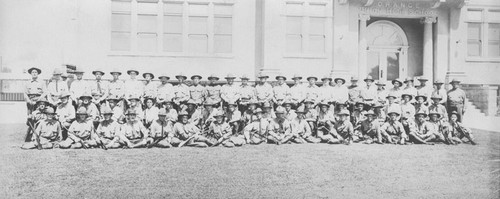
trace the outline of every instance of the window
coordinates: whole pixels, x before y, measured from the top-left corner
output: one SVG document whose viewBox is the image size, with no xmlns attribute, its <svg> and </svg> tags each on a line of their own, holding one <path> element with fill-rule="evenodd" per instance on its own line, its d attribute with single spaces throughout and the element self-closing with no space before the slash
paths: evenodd
<svg viewBox="0 0 500 199">
<path fill-rule="evenodd" d="M 500 10 L 488 9 L 480 9 L 472 8 L 467 10 L 467 53 L 468 57 L 477 58 L 500 58 Z"/>
<path fill-rule="evenodd" d="M 328 11 L 327 4 L 324 2 L 307 2 L 287 1 L 285 4 L 286 28 L 285 32 L 286 46 L 285 52 L 292 54 L 324 54 L 326 51 L 326 27 Z"/>
<path fill-rule="evenodd" d="M 196 1 L 144 0 L 111 0 L 111 41 L 110 46 L 112 51 L 124 51 L 128 54 L 134 54 L 179 55 L 222 54 L 232 53 L 233 4 L 226 1 Z"/>
</svg>

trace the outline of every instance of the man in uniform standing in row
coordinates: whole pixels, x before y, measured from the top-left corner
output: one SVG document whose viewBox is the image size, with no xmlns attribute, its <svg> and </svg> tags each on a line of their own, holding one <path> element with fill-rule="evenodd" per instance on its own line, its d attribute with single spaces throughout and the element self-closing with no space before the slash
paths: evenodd
<svg viewBox="0 0 500 199">
<path fill-rule="evenodd" d="M 463 115 L 465 112 L 465 103 L 466 95 L 464 91 L 459 87 L 460 81 L 456 79 L 454 79 L 449 83 L 452 85 L 452 89 L 448 91 L 447 96 L 447 105 L 446 110 L 447 108 L 448 113 L 453 113 L 451 112 L 456 111 L 458 114 L 458 119 L 456 119 L 460 122 L 463 122 Z"/>
</svg>

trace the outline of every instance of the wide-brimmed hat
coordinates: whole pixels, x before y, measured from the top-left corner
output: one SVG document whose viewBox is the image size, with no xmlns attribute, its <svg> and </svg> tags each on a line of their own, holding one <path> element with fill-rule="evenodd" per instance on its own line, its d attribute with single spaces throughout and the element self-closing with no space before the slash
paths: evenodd
<svg viewBox="0 0 500 199">
<path fill-rule="evenodd" d="M 326 75 L 322 77 L 321 80 L 322 81 L 326 79 L 329 79 L 327 80 L 332 81 L 332 77 L 331 77 L 327 75 Z"/>
<path fill-rule="evenodd" d="M 105 99 L 108 101 L 114 101 L 115 102 L 119 100 L 119 98 L 115 95 L 110 95 Z"/>
<path fill-rule="evenodd" d="M 170 78 L 166 73 L 163 73 L 159 75 L 158 78 L 159 79 L 163 78 L 161 77 L 166 77 L 168 81 Z"/>
<path fill-rule="evenodd" d="M 341 110 L 338 114 L 339 116 L 344 115 L 350 116 L 348 115 L 350 115 L 350 111 L 348 110 L 345 109 Z"/>
<path fill-rule="evenodd" d="M 130 100 L 135 100 L 140 101 L 140 97 L 136 95 L 132 95 L 127 99 Z"/>
<path fill-rule="evenodd" d="M 56 114 L 54 110 L 54 108 L 53 108 L 49 106 L 50 107 L 47 107 L 44 111 L 45 114 L 55 115 Z"/>
<path fill-rule="evenodd" d="M 450 113 L 450 117 L 452 115 L 456 115 L 458 118 L 459 115 L 457 111 L 453 111 Z"/>
<path fill-rule="evenodd" d="M 188 100 L 186 103 L 187 105 L 191 105 L 189 104 L 194 105 L 196 106 L 198 104 L 192 99 Z"/>
<path fill-rule="evenodd" d="M 137 69 L 133 68 L 128 70 L 127 69 L 127 73 L 129 76 L 131 72 L 135 72 L 138 76 L 139 72 Z"/>
<path fill-rule="evenodd" d="M 415 99 L 419 99 L 417 98 L 422 97 L 424 101 L 427 101 L 427 96 L 420 94 L 419 94 L 415 96 Z"/>
<path fill-rule="evenodd" d="M 113 68 L 110 72 L 111 75 L 113 75 L 113 73 L 118 73 L 116 74 L 120 75 L 123 73 L 119 70 L 117 69 L 119 68 Z"/>
<path fill-rule="evenodd" d="M 431 97 L 431 99 L 440 99 L 441 101 L 442 97 L 436 93 L 433 93 Z"/>
<path fill-rule="evenodd" d="M 62 70 L 59 68 L 55 68 L 53 72 L 53 75 L 61 75 L 62 74 Z"/>
<path fill-rule="evenodd" d="M 384 106 L 384 105 L 378 102 L 374 104 L 370 107 L 375 108 L 383 108 Z"/>
<path fill-rule="evenodd" d="M 434 84 L 444 84 L 444 81 L 442 79 L 438 79 L 434 81 Z"/>
<path fill-rule="evenodd" d="M 261 73 L 258 74 L 258 78 L 269 78 L 269 76 L 268 75 L 261 72 Z"/>
<path fill-rule="evenodd" d="M 189 113 L 185 110 L 181 110 L 178 114 L 179 117 L 184 116 L 189 116 Z"/>
<path fill-rule="evenodd" d="M 276 75 L 275 79 L 278 80 L 279 78 L 283 78 L 284 80 L 288 79 L 284 76 L 285 75 L 280 74 Z"/>
<path fill-rule="evenodd" d="M 293 102 L 288 99 L 284 100 L 284 102 L 282 104 L 282 106 L 291 105 L 292 107 L 293 103 Z"/>
<path fill-rule="evenodd" d="M 84 107 L 79 107 L 76 112 L 76 115 L 88 115 L 87 109 Z"/>
<path fill-rule="evenodd" d="M 216 74 L 212 74 L 206 79 L 211 80 L 212 79 L 219 80 L 219 78 Z"/>
<path fill-rule="evenodd" d="M 146 76 L 148 73 L 151 77 L 151 79 L 155 79 L 153 78 L 155 77 L 153 73 L 147 72 L 146 72 L 142 74 L 143 78 L 146 78 Z"/>
<path fill-rule="evenodd" d="M 364 79 L 365 83 L 367 81 L 374 81 L 373 77 L 370 75 L 369 75 Z"/>
<path fill-rule="evenodd" d="M 406 77 L 406 80 L 405 78 L 404 83 L 408 83 L 406 82 L 411 81 L 413 82 L 414 81 L 413 77 Z"/>
<path fill-rule="evenodd" d="M 45 98 L 41 98 L 37 100 L 35 104 L 38 105 L 41 103 L 44 103 L 45 105 L 49 103 Z"/>
<path fill-rule="evenodd" d="M 91 94 L 87 93 L 82 94 L 79 98 L 79 99 L 84 100 L 82 99 L 88 98 L 92 99 L 93 98 Z"/>
<path fill-rule="evenodd" d="M 402 93 L 401 98 L 402 100 L 404 97 L 405 96 L 409 96 L 411 101 L 413 98 L 413 96 L 411 94 L 407 93 Z"/>
<path fill-rule="evenodd" d="M 166 116 L 167 114 L 166 110 L 162 108 L 162 109 L 159 110 L 158 115 L 159 116 Z"/>
<path fill-rule="evenodd" d="M 101 114 L 104 115 L 109 114 L 113 114 L 113 112 L 110 107 L 106 106 L 103 106 L 101 109 Z"/>
<path fill-rule="evenodd" d="M 298 74 L 294 74 L 292 78 L 291 77 L 292 80 L 299 79 L 299 80 L 302 79 L 302 76 Z"/>
<path fill-rule="evenodd" d="M 344 83 L 345 85 L 346 81 L 344 78 L 338 77 L 334 79 L 334 82 L 338 82 L 336 81 L 341 80 L 342 82 L 343 85 Z"/>
<path fill-rule="evenodd" d="M 370 110 L 366 112 L 365 115 L 366 116 L 373 115 L 371 116 L 376 116 L 376 115 L 373 110 Z"/>
<path fill-rule="evenodd" d="M 329 107 L 329 103 L 326 101 L 321 101 L 318 103 L 318 106 L 322 107 L 320 106 L 325 106 Z"/>
<path fill-rule="evenodd" d="M 351 79 L 351 81 L 358 81 L 358 77 L 354 76 L 352 76 Z"/>
<path fill-rule="evenodd" d="M 314 99 L 310 98 L 306 98 L 305 100 L 304 98 L 304 103 L 310 103 L 314 104 Z"/>
<path fill-rule="evenodd" d="M 254 114 L 259 113 L 263 113 L 263 110 L 260 108 L 256 108 L 253 112 Z"/>
<path fill-rule="evenodd" d="M 397 98 L 397 97 L 393 92 L 389 92 L 387 96 L 386 95 L 387 100 L 389 97 Z"/>
<path fill-rule="evenodd" d="M 387 115 L 395 114 L 400 115 L 400 111 L 399 111 L 394 108 L 393 108 L 389 110 L 388 111 Z"/>
<path fill-rule="evenodd" d="M 37 74 L 41 74 L 41 69 L 40 69 L 36 67 L 32 67 L 28 69 L 27 72 L 31 74 L 32 71 L 35 70 L 39 73 Z"/>
<path fill-rule="evenodd" d="M 382 80 L 380 80 L 375 83 L 377 86 L 386 86 L 386 82 Z"/>
<path fill-rule="evenodd" d="M 192 75 L 190 79 L 193 80 L 196 78 L 201 79 L 202 79 L 202 76 L 200 75 Z"/>
<path fill-rule="evenodd" d="M 239 78 L 243 80 L 245 79 L 248 80 L 250 79 L 248 75 L 247 74 L 244 74 Z"/>
<path fill-rule="evenodd" d="M 234 74 L 230 73 L 228 73 L 225 78 L 226 79 L 235 79 L 236 77 Z"/>
<path fill-rule="evenodd" d="M 96 75 L 96 73 L 101 73 L 101 75 L 104 75 L 105 74 L 102 69 L 98 68 L 93 71 L 92 72 L 93 75 Z"/>
<path fill-rule="evenodd" d="M 268 102 L 264 102 L 262 106 L 264 108 L 272 108 L 272 105 Z"/>
<path fill-rule="evenodd" d="M 461 81 L 455 78 L 454 79 L 453 78 L 451 82 L 450 80 L 450 84 L 456 83 L 460 83 Z"/>
<path fill-rule="evenodd" d="M 425 76 L 422 76 L 417 79 L 420 81 L 428 81 L 429 79 L 429 78 Z"/>
<path fill-rule="evenodd" d="M 300 114 L 305 114 L 306 112 L 304 107 L 302 106 L 301 106 L 298 108 L 297 109 L 295 112 L 295 113 Z"/>
<path fill-rule="evenodd" d="M 314 76 L 310 76 L 305 79 L 307 80 L 309 81 L 311 78 L 314 78 L 316 82 L 318 79 L 318 78 Z"/>
<path fill-rule="evenodd" d="M 225 115 L 224 111 L 220 110 L 216 110 L 214 114 L 214 117 L 224 117 Z"/>
<path fill-rule="evenodd" d="M 391 81 L 391 82 L 394 86 L 395 82 L 399 82 L 402 86 L 403 83 L 401 79 L 398 78 Z"/>
<path fill-rule="evenodd" d="M 67 91 L 63 91 L 63 93 L 62 91 L 59 97 L 59 99 L 63 99 L 62 98 L 71 96 L 71 93 Z"/>
<path fill-rule="evenodd" d="M 177 74 L 179 75 L 174 76 L 178 79 L 180 78 L 187 79 L 187 76 L 183 74 L 185 73 L 180 72 L 182 73 Z"/>
<path fill-rule="evenodd" d="M 134 109 L 129 109 L 127 110 L 125 115 L 137 115 L 137 111 Z"/>
<path fill-rule="evenodd" d="M 275 114 L 284 114 L 286 111 L 284 107 L 280 106 L 279 105 L 276 109 Z"/>
<path fill-rule="evenodd" d="M 424 115 L 422 116 L 427 117 L 427 115 L 424 111 L 420 111 L 416 113 L 415 116 L 416 117 L 420 115 Z"/>
<path fill-rule="evenodd" d="M 442 115 L 438 112 L 434 111 L 430 111 L 428 115 L 430 117 L 433 115 L 437 115 L 439 119 L 441 116 Z"/>
</svg>

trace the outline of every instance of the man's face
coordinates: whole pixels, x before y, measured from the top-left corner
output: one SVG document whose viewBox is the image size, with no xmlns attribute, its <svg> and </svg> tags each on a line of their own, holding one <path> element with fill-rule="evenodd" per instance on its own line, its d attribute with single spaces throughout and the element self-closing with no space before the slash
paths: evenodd
<svg viewBox="0 0 500 199">
<path fill-rule="evenodd" d="M 83 76 L 83 73 L 76 73 L 77 80 L 82 80 Z"/>
<path fill-rule="evenodd" d="M 55 118 L 55 114 L 47 114 L 46 117 L 47 115 L 47 119 L 51 120 Z"/>
<path fill-rule="evenodd" d="M 285 119 L 285 117 L 283 113 L 276 113 L 276 117 L 281 120 L 284 119 Z"/>
<path fill-rule="evenodd" d="M 351 84 L 353 85 L 357 85 L 358 80 L 351 80 Z"/>
<path fill-rule="evenodd" d="M 393 85 L 394 85 L 394 87 L 398 88 L 402 85 L 400 83 L 396 81 Z"/>
<path fill-rule="evenodd" d="M 234 79 L 232 78 L 228 78 L 227 81 L 228 85 L 232 85 L 234 83 Z"/>
<path fill-rule="evenodd" d="M 324 113 L 328 111 L 328 106 L 326 105 L 322 105 L 320 108 L 322 113 L 323 111 Z"/>
<path fill-rule="evenodd" d="M 410 100 L 410 96 L 406 95 L 404 95 L 403 99 L 405 102 L 409 102 Z"/>
<path fill-rule="evenodd" d="M 418 122 L 419 120 L 419 123 L 423 123 L 425 120 L 425 119 L 424 115 L 417 115 L 416 118 Z"/>
<path fill-rule="evenodd" d="M 248 107 L 249 110 L 255 110 L 256 109 L 256 105 L 254 104 L 250 104 Z"/>
<path fill-rule="evenodd" d="M 356 107 L 358 110 L 363 110 L 364 109 L 364 105 L 362 104 L 357 104 Z"/>
<path fill-rule="evenodd" d="M 61 79 L 61 74 L 54 74 L 53 77 L 53 79 L 57 81 Z"/>
<path fill-rule="evenodd" d="M 153 107 L 153 101 L 151 100 L 147 100 L 146 102 L 146 106 L 149 108 Z"/>
<path fill-rule="evenodd" d="M 278 79 L 278 83 L 279 85 L 283 85 L 285 83 L 285 79 L 281 77 L 279 78 Z"/>
<path fill-rule="evenodd" d="M 172 104 L 170 103 L 166 103 L 165 106 L 167 109 L 171 109 L 172 108 Z"/>
<path fill-rule="evenodd" d="M 336 85 L 342 85 L 343 83 L 343 81 L 339 79 L 336 81 Z"/>
<path fill-rule="evenodd" d="M 436 114 L 432 114 L 430 117 L 431 121 L 437 121 L 438 120 L 438 116 Z"/>
<path fill-rule="evenodd" d="M 297 78 L 292 79 L 294 80 L 294 84 L 300 84 L 300 80 L 301 79 Z"/>
<path fill-rule="evenodd" d="M 458 116 L 454 114 L 453 113 L 450 117 L 450 119 L 453 123 L 457 122 L 458 118 Z"/>
<path fill-rule="evenodd" d="M 297 113 L 297 118 L 301 120 L 305 119 L 305 114 L 301 113 Z"/>
<path fill-rule="evenodd" d="M 396 121 L 397 119 L 397 117 L 398 115 L 394 113 L 390 113 L 392 114 L 389 114 L 389 116 L 391 120 L 392 121 Z"/>
<path fill-rule="evenodd" d="M 271 113 L 272 109 L 271 107 L 265 107 L 264 110 L 266 113 Z"/>
<path fill-rule="evenodd" d="M 217 82 L 216 78 L 213 78 L 209 79 L 209 81 L 210 84 L 215 84 L 216 80 Z"/>
<path fill-rule="evenodd" d="M 99 72 L 98 72 L 94 74 L 96 75 L 95 76 L 96 80 L 101 80 L 103 74 Z"/>
<path fill-rule="evenodd" d="M 263 116 L 261 112 L 257 112 L 259 113 L 256 113 L 256 115 L 258 119 L 262 119 L 262 115 Z"/>
<path fill-rule="evenodd" d="M 33 78 L 37 78 L 39 74 L 37 70 L 32 70 L 30 74 L 31 74 Z"/>
<path fill-rule="evenodd" d="M 163 77 L 160 79 L 162 84 L 166 84 L 168 80 L 168 78 L 167 77 Z"/>
<path fill-rule="evenodd" d="M 389 103 L 393 103 L 395 100 L 395 98 L 393 97 L 388 97 L 388 99 Z"/>
<path fill-rule="evenodd" d="M 310 78 L 308 79 L 309 85 L 315 85 L 316 83 L 316 79 L 314 78 Z"/>
<path fill-rule="evenodd" d="M 183 83 L 185 80 L 185 78 L 183 77 L 178 77 L 177 79 L 179 83 Z"/>
<path fill-rule="evenodd" d="M 375 117 L 373 116 L 375 115 L 370 115 L 372 114 L 368 115 L 367 114 L 367 119 L 369 122 L 373 121 Z"/>
<path fill-rule="evenodd" d="M 459 84 L 455 82 L 451 84 L 453 89 L 457 89 L 459 86 Z"/>
<path fill-rule="evenodd" d="M 199 84 L 200 80 L 200 79 L 196 77 L 194 78 L 193 79 L 193 85 L 195 85 L 195 86 Z"/>
<path fill-rule="evenodd" d="M 340 121 L 346 121 L 348 116 L 343 114 L 339 116 Z"/>
<path fill-rule="evenodd" d="M 230 111 L 233 112 L 236 110 L 236 106 L 234 105 L 230 105 L 229 108 Z"/>
<path fill-rule="evenodd" d="M 166 119 L 166 115 L 158 115 L 158 117 L 161 121 L 165 121 Z"/>
<path fill-rule="evenodd" d="M 368 81 L 365 81 L 368 86 L 371 86 L 373 83 L 374 82 L 370 80 L 366 80 Z"/>
<path fill-rule="evenodd" d="M 65 104 L 68 102 L 68 97 L 63 97 L 62 99 L 61 97 L 61 101 L 64 105 Z"/>
<path fill-rule="evenodd" d="M 265 77 L 260 77 L 259 80 L 260 83 L 262 84 L 266 82 L 267 80 L 267 78 Z"/>
<path fill-rule="evenodd" d="M 291 109 L 291 105 L 290 104 L 286 104 L 284 107 L 287 112 L 289 112 Z"/>
<path fill-rule="evenodd" d="M 413 83 L 413 81 L 408 81 L 406 82 L 407 86 L 413 86 L 414 81 Z"/>
<path fill-rule="evenodd" d="M 181 123 L 186 124 L 187 124 L 189 120 L 188 121 L 188 117 L 189 116 L 185 115 L 181 117 Z"/>
<path fill-rule="evenodd" d="M 118 80 L 119 78 L 119 74 L 117 73 L 112 73 L 113 78 L 114 80 Z"/>
<path fill-rule="evenodd" d="M 219 116 L 215 117 L 215 118 L 218 124 L 219 122 L 219 124 L 223 123 L 223 117 L 222 116 Z"/>
<path fill-rule="evenodd" d="M 108 102 L 110 107 L 113 108 L 116 106 L 116 102 L 113 100 L 109 100 Z"/>
<path fill-rule="evenodd" d="M 306 104 L 305 102 L 305 107 L 309 109 L 311 108 L 312 104 L 313 103 L 308 102 Z"/>
<path fill-rule="evenodd" d="M 241 80 L 243 85 L 247 85 L 248 83 L 248 79 L 243 79 Z"/>
<path fill-rule="evenodd" d="M 135 121 L 136 119 L 136 114 L 131 114 L 127 115 L 127 117 L 128 121 Z"/>
<path fill-rule="evenodd" d="M 418 97 L 417 100 L 417 102 L 421 104 L 424 103 L 424 98 L 422 97 Z"/>
<path fill-rule="evenodd" d="M 438 90 L 441 89 L 442 85 L 443 84 L 435 84 L 435 85 Z"/>
<path fill-rule="evenodd" d="M 188 104 L 188 109 L 190 110 L 194 110 L 195 109 L 195 105 L 193 104 Z"/>
<path fill-rule="evenodd" d="M 328 86 L 330 84 L 330 80 L 328 79 L 323 79 L 322 82 L 324 86 Z"/>
<path fill-rule="evenodd" d="M 432 100 L 434 104 L 438 104 L 440 101 L 441 100 L 437 98 L 433 98 Z"/>
<path fill-rule="evenodd" d="M 112 115 L 113 114 L 104 114 L 103 117 L 104 115 L 104 120 L 110 120 Z"/>
<path fill-rule="evenodd" d="M 130 72 L 130 74 L 129 74 L 131 78 L 132 79 L 136 79 L 137 73 L 135 72 Z"/>
<path fill-rule="evenodd" d="M 132 99 L 131 101 L 130 99 L 130 105 L 134 107 L 137 105 L 137 100 L 136 99 Z"/>
<path fill-rule="evenodd" d="M 420 84 L 422 87 L 425 86 L 427 81 L 425 80 L 420 80 Z"/>
<path fill-rule="evenodd" d="M 84 104 L 89 104 L 90 103 L 90 99 L 86 97 L 85 98 L 84 97 L 82 101 L 83 103 Z"/>
<path fill-rule="evenodd" d="M 78 114 L 78 119 L 81 121 L 87 120 L 86 119 L 87 116 L 84 114 Z"/>
</svg>

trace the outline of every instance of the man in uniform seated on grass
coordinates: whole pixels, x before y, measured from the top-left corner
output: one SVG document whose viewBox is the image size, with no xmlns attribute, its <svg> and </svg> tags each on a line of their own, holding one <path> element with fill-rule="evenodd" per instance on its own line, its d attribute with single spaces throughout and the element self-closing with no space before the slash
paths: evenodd
<svg viewBox="0 0 500 199">
<path fill-rule="evenodd" d="M 475 143 L 472 133 L 472 131 L 468 128 L 464 127 L 458 120 L 459 115 L 457 111 L 453 111 L 450 113 L 449 126 L 449 134 L 450 138 L 454 145 L 455 144 L 459 144 L 464 142 L 463 139 L 466 138 L 472 145 L 476 145 L 476 141 Z"/>
<path fill-rule="evenodd" d="M 363 141 L 364 144 L 371 144 L 374 142 L 379 143 L 377 144 L 382 144 L 382 134 L 380 129 L 381 125 L 379 121 L 375 118 L 377 117 L 373 110 L 369 110 L 369 111 L 365 113 L 366 119 L 362 121 L 361 122 L 359 127 L 360 128 L 354 131 L 359 131 L 359 133 L 355 133 L 355 134 L 360 135 L 359 141 Z"/>
<path fill-rule="evenodd" d="M 429 118 L 430 118 L 429 122 L 431 131 L 435 134 L 435 138 L 429 141 L 438 142 L 442 142 L 446 144 L 452 144 L 452 142 L 447 138 L 449 138 L 448 133 L 449 132 L 448 123 L 443 120 L 445 119 L 440 117 L 444 116 L 439 113 L 439 112 L 431 111 L 429 113 Z"/>
<path fill-rule="evenodd" d="M 410 131 L 409 136 L 411 142 L 418 144 L 433 144 L 428 141 L 431 141 L 435 139 L 435 136 L 433 132 L 429 122 L 426 121 L 427 115 L 423 110 L 421 112 L 417 112 L 415 115 L 415 121 L 413 125 L 414 126 L 412 131 Z"/>
<path fill-rule="evenodd" d="M 166 118 L 167 114 L 165 109 L 160 109 L 158 113 L 158 119 L 154 121 L 153 122 L 150 127 L 149 135 L 148 140 L 148 148 L 156 147 L 163 148 L 171 148 L 172 146 L 170 142 L 173 136 L 172 131 L 172 127 L 173 126 L 169 125 L 169 122 Z"/>
<path fill-rule="evenodd" d="M 138 148 L 146 146 L 147 142 L 148 131 L 141 121 L 137 118 L 137 114 L 136 110 L 129 109 L 126 114 L 127 119 L 126 123 L 121 126 L 120 134 L 118 134 L 119 138 L 119 144 L 125 148 Z"/>
<path fill-rule="evenodd" d="M 400 117 L 400 110 L 389 109 L 388 112 L 389 120 L 381 126 L 381 130 L 383 134 L 387 134 L 389 136 L 385 137 L 388 143 L 397 144 L 405 144 L 405 140 L 408 139 L 403 126 L 398 120 L 399 115 Z"/>
<path fill-rule="evenodd" d="M 267 141 L 267 134 L 269 126 L 270 125 L 269 120 L 263 118 L 263 113 L 262 109 L 258 108 L 254 111 L 255 116 L 254 116 L 256 119 L 247 125 L 243 130 L 245 139 L 247 144 L 252 144 L 257 145 L 263 143 Z"/>
<path fill-rule="evenodd" d="M 211 123 L 207 133 L 206 134 L 207 138 L 209 139 L 213 146 L 224 145 L 222 146 L 228 147 L 241 146 L 246 143 L 242 135 L 234 134 L 233 133 L 232 128 L 228 123 L 224 121 L 224 112 L 220 110 L 217 110 L 215 114 L 214 113 L 215 121 Z"/>
<path fill-rule="evenodd" d="M 200 147 L 202 148 L 206 147 L 211 146 L 212 143 L 204 136 L 200 135 L 201 131 L 195 124 L 189 122 L 189 115 L 186 111 L 182 111 L 178 113 L 179 117 L 178 122 L 174 124 L 173 128 L 173 132 L 174 136 L 172 140 L 171 144 L 178 147 L 181 147 L 181 144 L 185 143 L 186 146 Z"/>
<path fill-rule="evenodd" d="M 305 143 L 319 143 L 321 140 L 312 136 L 312 131 L 310 126 L 305 119 L 305 112 L 304 107 L 299 107 L 295 112 L 296 116 L 297 115 L 295 119 L 291 121 L 292 123 L 292 133 L 294 134 L 294 138 L 290 140 L 291 142 L 300 144 Z"/>
<path fill-rule="evenodd" d="M 268 136 L 267 139 L 269 143 L 280 144 L 286 143 L 287 142 L 291 139 L 293 138 L 291 123 L 285 118 L 285 110 L 282 106 L 277 106 L 275 114 L 276 114 L 276 118 L 271 120 L 271 125 L 268 132 Z"/>
<path fill-rule="evenodd" d="M 120 124 L 114 119 L 113 118 L 113 112 L 110 107 L 106 106 L 102 106 L 101 111 L 102 116 L 103 114 L 103 119 L 96 130 L 96 144 L 98 143 L 102 145 L 104 149 L 111 148 L 117 148 L 121 146 L 118 142 L 119 138 L 118 138 L 117 134 L 120 130 Z"/>
<path fill-rule="evenodd" d="M 62 137 L 62 132 L 60 123 L 55 119 L 55 113 L 53 107 L 47 107 L 45 111 L 47 118 L 39 121 L 38 125 L 34 131 L 33 136 L 33 141 L 23 144 L 21 148 L 24 149 L 32 149 L 36 148 L 41 149 L 51 149 L 61 141 Z"/>
<path fill-rule="evenodd" d="M 352 124 L 349 120 L 350 113 L 349 111 L 344 109 L 345 110 L 341 110 L 339 114 L 338 113 L 339 119 L 334 125 L 333 135 L 334 135 L 337 140 L 333 140 L 328 143 L 336 144 L 339 143 L 343 143 L 347 145 L 351 144 L 353 141 L 359 139 L 354 134 L 354 128 Z"/>
<path fill-rule="evenodd" d="M 85 149 L 90 147 L 89 144 L 90 144 L 91 136 L 94 132 L 93 121 L 88 119 L 88 115 L 87 110 L 83 107 L 79 107 L 76 113 L 76 120 L 72 122 L 72 123 L 68 130 L 68 138 L 59 144 L 61 149 L 66 149 L 70 148 L 75 149 L 85 148 Z"/>
</svg>

